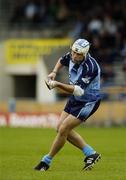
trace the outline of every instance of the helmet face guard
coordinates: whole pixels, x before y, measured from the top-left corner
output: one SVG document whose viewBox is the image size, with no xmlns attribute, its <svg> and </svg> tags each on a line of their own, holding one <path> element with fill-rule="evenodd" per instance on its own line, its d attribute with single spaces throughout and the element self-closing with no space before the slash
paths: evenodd
<svg viewBox="0 0 126 180">
<path fill-rule="evenodd" d="M 77 53 L 82 54 L 85 56 L 86 56 L 89 50 L 90 46 L 90 44 L 87 40 L 83 39 L 79 39 L 77 40 L 73 43 L 73 44 L 71 48 L 72 50 L 73 51 Z"/>
</svg>

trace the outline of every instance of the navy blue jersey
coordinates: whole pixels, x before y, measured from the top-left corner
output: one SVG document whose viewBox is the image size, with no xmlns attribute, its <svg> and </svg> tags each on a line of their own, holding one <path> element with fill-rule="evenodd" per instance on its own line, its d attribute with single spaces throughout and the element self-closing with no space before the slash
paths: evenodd
<svg viewBox="0 0 126 180">
<path fill-rule="evenodd" d="M 100 68 L 98 64 L 94 58 L 89 54 L 87 54 L 86 59 L 79 65 L 74 63 L 71 58 L 71 54 L 70 52 L 61 57 L 60 61 L 62 65 L 69 67 L 69 80 L 70 84 L 79 85 L 83 90 L 84 88 L 84 95 L 80 96 L 75 96 L 73 94 L 71 98 L 74 100 L 88 102 L 95 101 L 100 99 Z"/>
</svg>

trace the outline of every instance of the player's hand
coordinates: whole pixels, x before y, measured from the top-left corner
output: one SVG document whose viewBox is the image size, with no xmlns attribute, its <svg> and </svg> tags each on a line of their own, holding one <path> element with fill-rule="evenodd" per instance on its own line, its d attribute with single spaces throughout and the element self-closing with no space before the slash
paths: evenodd
<svg viewBox="0 0 126 180">
<path fill-rule="evenodd" d="M 48 76 L 49 79 L 54 80 L 56 76 L 56 73 L 55 72 L 51 72 Z"/>
<path fill-rule="evenodd" d="M 49 90 L 50 90 L 56 87 L 56 81 L 52 80 L 49 78 L 46 80 L 45 79 L 45 84 L 46 84 Z"/>
</svg>

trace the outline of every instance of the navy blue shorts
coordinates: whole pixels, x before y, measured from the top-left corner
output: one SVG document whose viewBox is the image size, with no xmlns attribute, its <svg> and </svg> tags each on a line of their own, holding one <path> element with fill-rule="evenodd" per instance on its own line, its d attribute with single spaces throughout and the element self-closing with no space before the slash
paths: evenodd
<svg viewBox="0 0 126 180">
<path fill-rule="evenodd" d="M 91 102 L 82 102 L 69 99 L 66 104 L 65 109 L 64 107 L 64 111 L 74 116 L 82 121 L 84 121 L 90 117 L 98 108 L 100 104 L 100 100 L 95 101 Z"/>
</svg>

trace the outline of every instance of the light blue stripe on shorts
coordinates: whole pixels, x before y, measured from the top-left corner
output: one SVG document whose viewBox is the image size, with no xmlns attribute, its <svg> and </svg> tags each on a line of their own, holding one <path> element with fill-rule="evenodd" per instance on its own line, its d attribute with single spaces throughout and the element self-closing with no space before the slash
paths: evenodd
<svg viewBox="0 0 126 180">
<path fill-rule="evenodd" d="M 96 101 L 93 102 L 90 102 L 86 103 L 84 107 L 82 108 L 77 116 L 77 118 L 83 119 L 82 118 L 82 116 L 84 120 L 88 118 L 88 117 L 92 111 L 96 104 Z"/>
</svg>

